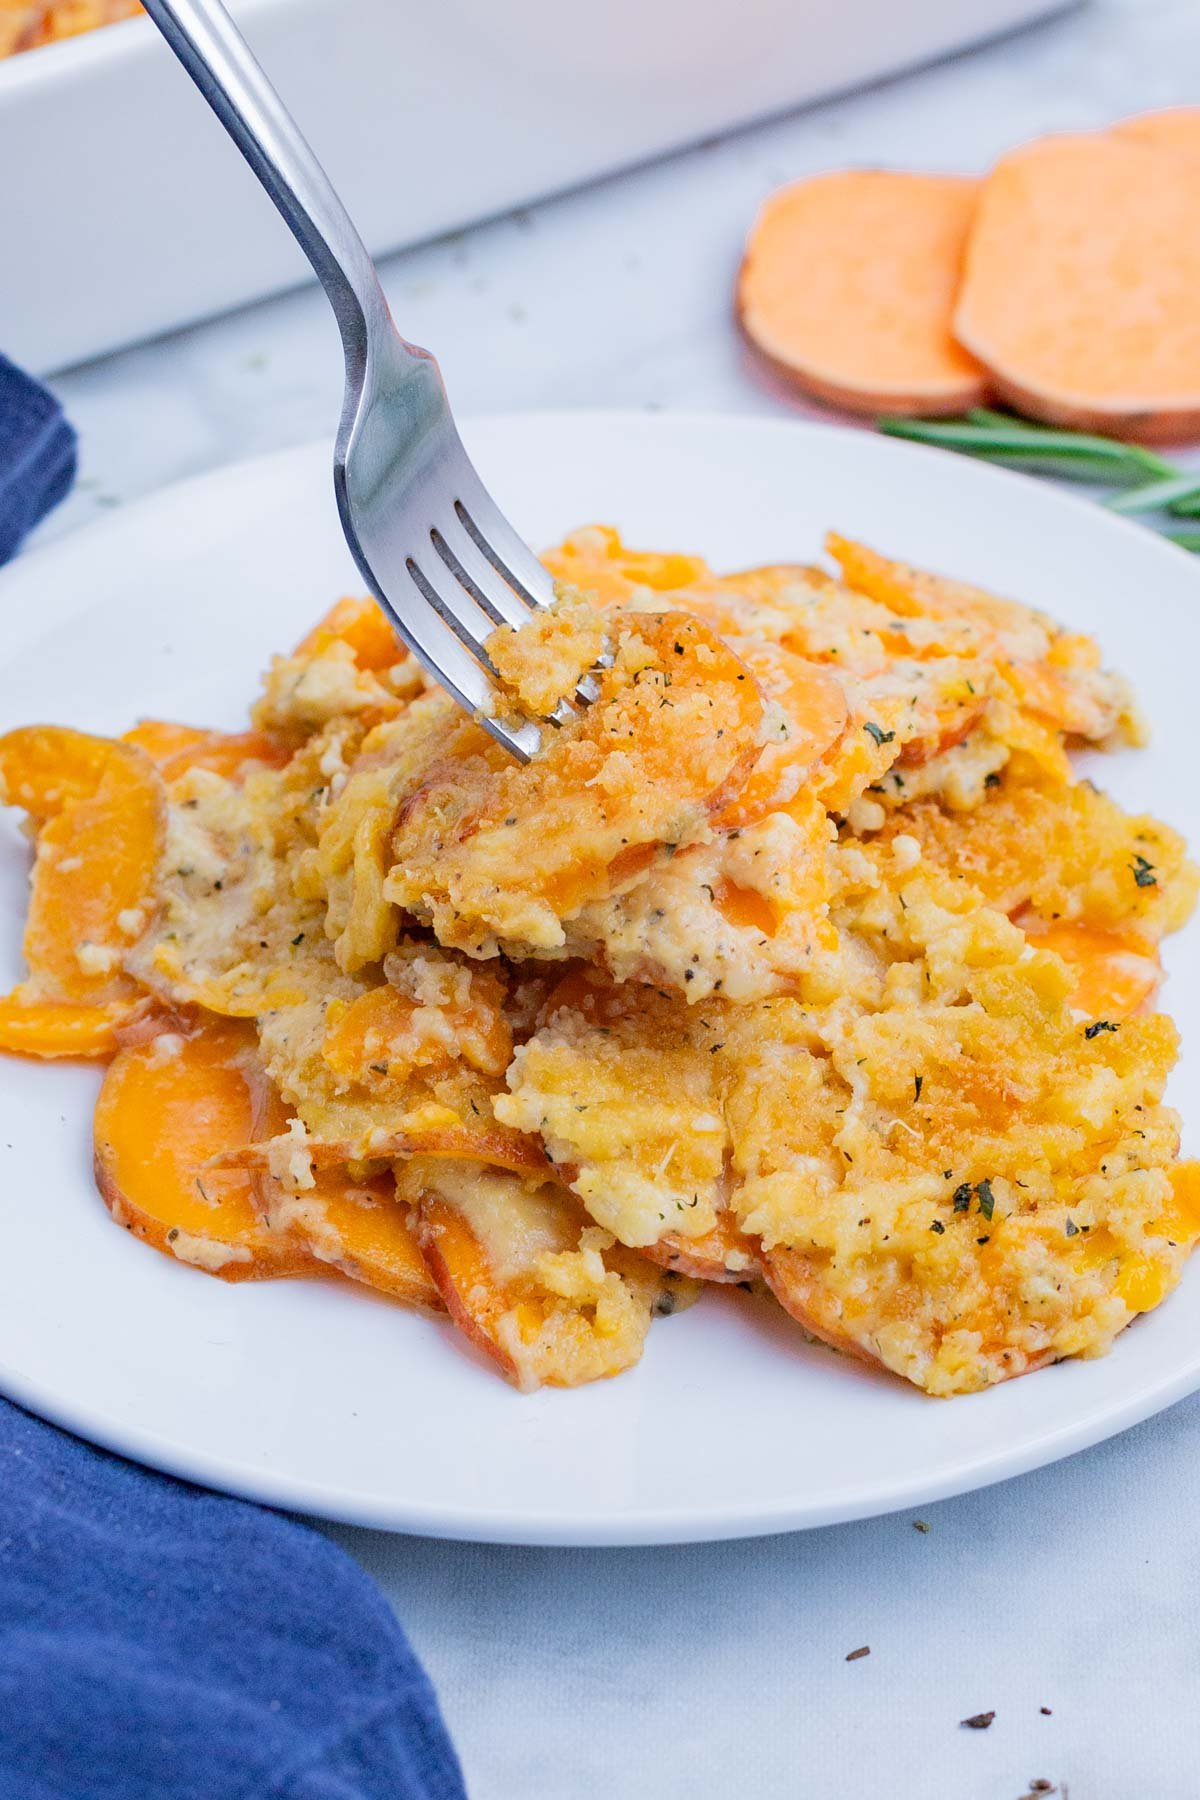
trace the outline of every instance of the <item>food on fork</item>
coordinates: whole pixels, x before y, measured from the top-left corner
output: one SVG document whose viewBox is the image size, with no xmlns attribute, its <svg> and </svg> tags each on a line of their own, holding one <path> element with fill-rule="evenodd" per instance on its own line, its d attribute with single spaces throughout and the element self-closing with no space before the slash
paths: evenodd
<svg viewBox="0 0 1200 1800">
<path fill-rule="evenodd" d="M 835 533 L 827 543 L 838 572 L 796 563 L 716 576 L 699 557 L 630 551 L 611 528 L 586 527 L 549 554 L 556 606 L 490 641 L 500 713 L 544 715 L 588 675 L 595 689 L 521 766 L 407 658 L 372 602 L 343 601 L 267 673 L 248 731 L 232 734 L 146 719 L 116 742 L 46 725 L 0 738 L 0 778 L 38 831 L 22 985 L 0 1006 L 0 1046 L 23 1055 L 110 1057 L 96 1111 L 96 1179 L 114 1217 L 162 1253 L 224 1279 L 336 1275 L 447 1319 L 515 1386 L 579 1385 L 635 1364 L 654 1320 L 684 1308 L 710 1283 L 774 1297 L 805 1333 L 941 1396 L 969 1392 L 1065 1357 L 1098 1355 L 1175 1286 L 1200 1231 L 1200 1167 L 1179 1160 L 1179 1119 L 1162 1101 L 1177 1034 L 1156 1006 L 1160 940 L 1190 915 L 1198 878 L 1170 827 L 1124 811 L 1073 771 L 1072 749 L 1142 741 L 1133 697 L 1090 640 L 1013 601 L 897 562 Z"/>
</svg>

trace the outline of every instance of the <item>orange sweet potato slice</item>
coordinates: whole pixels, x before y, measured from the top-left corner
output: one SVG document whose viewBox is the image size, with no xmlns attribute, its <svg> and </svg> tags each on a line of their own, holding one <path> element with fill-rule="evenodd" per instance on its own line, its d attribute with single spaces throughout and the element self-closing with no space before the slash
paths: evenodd
<svg viewBox="0 0 1200 1800">
<path fill-rule="evenodd" d="M 702 558 L 684 554 L 640 551 L 626 547 L 615 528 L 594 524 L 571 533 L 560 545 L 544 553 L 542 560 L 554 578 L 583 590 L 589 598 L 603 605 L 627 601 L 643 588 L 666 594 L 712 582 L 712 571 Z"/>
<path fill-rule="evenodd" d="M 153 878 L 163 837 L 165 806 L 161 783 L 149 758 L 138 748 L 62 728 L 34 727 L 15 731 L 0 739 L 0 786 L 8 801 L 23 806 L 41 823 L 23 946 L 30 974 L 6 1000 L 0 1020 L 0 1047 L 40 1056 L 109 1054 L 113 1046 L 112 1029 L 140 1000 L 142 989 L 121 967 L 127 950 L 146 925 L 152 903 Z"/>
<path fill-rule="evenodd" d="M 753 824 L 773 810 L 786 808 L 800 788 L 805 771 L 818 761 L 838 740 L 846 727 L 848 711 L 844 688 L 833 674 L 775 644 L 760 640 L 738 639 L 735 647 L 767 699 L 776 703 L 786 716 L 787 737 L 773 736 L 763 747 L 755 765 L 740 792 L 724 808 L 713 822 L 721 829 L 741 828 Z"/>
<path fill-rule="evenodd" d="M 1156 951 L 1148 947 L 1142 934 L 1108 930 L 1075 921 L 1046 921 L 1029 912 L 1016 920 L 1036 947 L 1057 954 L 1073 969 L 1077 982 L 1069 1003 L 1095 1020 L 1125 1020 L 1153 999 L 1162 978 L 1162 964 Z"/>
<path fill-rule="evenodd" d="M 95 1169 L 98 1188 L 113 1218 L 155 1249 L 229 1281 L 310 1274 L 320 1267 L 300 1241 L 265 1224 L 256 1210 L 253 1178 L 246 1170 L 212 1167 L 213 1156 L 283 1124 L 283 1110 L 257 1071 L 254 1030 L 229 1021 L 208 1021 L 191 1036 L 167 1035 L 121 1051 L 108 1068 L 97 1103 L 94 1124 Z"/>
<path fill-rule="evenodd" d="M 123 734 L 121 741 L 144 751 L 159 766 L 179 753 L 203 744 L 210 735 L 209 729 L 156 718 L 143 718 Z"/>
<path fill-rule="evenodd" d="M 200 741 L 182 748 L 161 763 L 163 781 L 172 782 L 193 769 L 202 768 L 230 780 L 237 780 L 256 765 L 277 769 L 284 767 L 291 757 L 294 747 L 286 745 L 262 732 L 249 731 L 241 733 L 207 732 Z"/>
<path fill-rule="evenodd" d="M 822 401 L 860 413 L 896 412 L 932 416 L 957 413 L 982 402 L 988 388 L 984 371 L 951 333 L 951 318 L 979 183 L 971 178 L 871 170 L 827 173 L 780 190 L 765 203 L 751 231 L 738 281 L 736 310 L 745 335 L 785 378 Z"/>
<path fill-rule="evenodd" d="M 643 1256 L 667 1269 L 702 1282 L 745 1283 L 760 1272 L 758 1245 L 738 1228 L 732 1213 L 724 1212 L 718 1216 L 717 1226 L 703 1237 L 690 1239 L 678 1233 L 670 1233 L 640 1251 Z"/>
<path fill-rule="evenodd" d="M 265 1221 L 276 1233 L 304 1244 L 315 1258 L 351 1279 L 405 1305 L 429 1311 L 444 1311 L 443 1303 L 426 1264 L 410 1222 L 408 1207 L 397 1199 L 391 1173 L 356 1181 L 345 1167 L 316 1168 L 312 1187 L 292 1195 L 266 1169 L 255 1175 L 258 1205 Z"/>
<path fill-rule="evenodd" d="M 1150 112 L 1122 121 L 1113 128 L 1112 135 L 1168 149 L 1191 156 L 1200 156 L 1200 107 L 1179 106 Z"/>
<path fill-rule="evenodd" d="M 517 1386 L 526 1392 L 543 1385 L 574 1386 L 620 1373 L 639 1358 L 653 1311 L 674 1311 L 676 1298 L 662 1301 L 671 1279 L 591 1226 L 574 1199 L 552 1184 L 534 1190 L 512 1176 L 456 1164 L 425 1176 L 418 1165 L 406 1175 L 419 1191 L 415 1230 L 431 1273 L 455 1325 Z"/>
<path fill-rule="evenodd" d="M 493 1121 L 470 1125 L 449 1119 L 444 1123 L 419 1123 L 402 1132 L 381 1131 L 362 1142 L 306 1137 L 302 1145 L 315 1171 L 336 1170 L 355 1163 L 417 1158 L 455 1161 L 464 1160 L 526 1176 L 548 1175 L 552 1169 L 539 1140 Z M 244 1141 L 214 1157 L 216 1166 L 256 1169 L 267 1167 L 274 1151 L 270 1141 Z"/>
<path fill-rule="evenodd" d="M 260 731 L 228 733 L 146 718 L 124 734 L 122 741 L 145 751 L 159 767 L 163 780 L 170 783 L 194 768 L 202 768 L 232 780 L 238 779 L 254 763 L 280 769 L 290 760 L 294 748 Z"/>
<path fill-rule="evenodd" d="M 995 392 L 1025 413 L 1058 424 L 1148 440 L 1186 439 L 1200 432 L 1200 322 L 1194 302 L 1200 279 L 1200 230 L 1191 183 L 1175 149 L 1129 132 L 1044 138 L 1003 158 L 982 187 L 953 323 L 958 340 L 987 368 Z"/>
<path fill-rule="evenodd" d="M 372 599 L 364 597 L 347 597 L 337 602 L 299 644 L 293 654 L 298 657 L 319 655 L 333 643 L 339 641 L 349 646 L 359 669 L 378 673 L 388 670 L 404 660 L 408 652 L 380 607 Z"/>
<path fill-rule="evenodd" d="M 0 997 L 0 1051 L 47 1060 L 75 1058 L 96 1059 L 111 1056 L 120 1045 L 121 1029 L 131 1015 L 129 1002 L 117 1002 L 106 1006 L 54 1001 L 25 1002 L 15 996 Z"/>
<path fill-rule="evenodd" d="M 512 1056 L 512 1036 L 502 1010 L 504 991 L 502 984 L 485 969 L 472 972 L 463 1004 L 438 1009 L 437 1030 L 422 1030 L 431 1011 L 387 983 L 367 990 L 336 1016 L 330 1009 L 330 1023 L 322 1047 L 322 1057 L 335 1076 L 369 1084 L 372 1073 L 396 1079 L 405 1069 L 444 1070 L 460 1059 L 478 1071 L 497 1076 L 502 1075 Z M 452 1043 L 446 1043 L 444 1034 L 448 1021 L 454 1034 Z"/>
</svg>

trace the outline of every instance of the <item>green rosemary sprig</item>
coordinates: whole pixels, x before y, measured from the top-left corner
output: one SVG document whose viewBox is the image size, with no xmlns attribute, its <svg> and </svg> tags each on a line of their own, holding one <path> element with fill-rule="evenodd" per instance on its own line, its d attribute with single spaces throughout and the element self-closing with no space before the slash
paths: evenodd
<svg viewBox="0 0 1200 1800">
<path fill-rule="evenodd" d="M 1145 447 L 1102 436 L 1037 424 L 1001 411 L 978 407 L 959 419 L 932 421 L 887 416 L 877 420 L 878 428 L 887 434 L 956 451 L 1029 472 L 1044 472 L 1062 479 L 1107 486 L 1116 490 L 1102 502 L 1111 510 L 1128 515 L 1162 512 L 1185 518 L 1200 517 L 1200 471 L 1184 471 Z M 1200 551 L 1200 531 L 1165 534 L 1187 550 Z"/>
</svg>

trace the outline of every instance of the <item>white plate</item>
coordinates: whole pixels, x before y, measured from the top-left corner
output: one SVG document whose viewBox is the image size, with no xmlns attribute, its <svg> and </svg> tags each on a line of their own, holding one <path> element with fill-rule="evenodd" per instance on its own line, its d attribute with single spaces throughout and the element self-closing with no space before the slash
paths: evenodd
<svg viewBox="0 0 1200 1800">
<path fill-rule="evenodd" d="M 642 1365 L 613 1383 L 519 1398 L 443 1327 L 351 1291 L 302 1283 L 227 1286 L 153 1254 L 110 1223 L 90 1181 L 91 1069 L 4 1062 L 0 1112 L 5 1179 L 0 1190 L 0 1390 L 86 1437 L 207 1485 L 332 1518 L 431 1534 L 523 1543 L 622 1544 L 751 1535 L 869 1515 L 1010 1477 L 1112 1435 L 1200 1386 L 1200 1270 L 1100 1362 L 1060 1365 L 979 1396 L 939 1402 L 805 1342 L 778 1309 L 727 1292 L 654 1329 Z M 547 543 L 577 522 L 613 520 L 635 544 L 699 550 L 724 567 L 815 555 L 826 525 L 1028 600 L 1099 636 L 1111 660 L 1133 676 L 1157 730 L 1151 750 L 1102 761 L 1103 780 L 1126 803 L 1150 807 L 1200 842 L 1195 671 L 1200 662 L 1200 571 L 1148 531 L 1036 483 L 960 459 L 837 427 L 658 415 L 547 415 L 484 421 L 466 433 L 485 478 L 533 541 Z M 358 586 L 337 527 L 325 445 L 249 463 L 178 487 L 23 560 L 0 577 L 0 725 L 45 719 L 113 732 L 145 712 L 231 726 L 241 717 L 269 653 L 293 641 L 340 590 Z M 1169 998 L 1188 1045 L 1171 1089 L 1183 1111 L 1200 1120 L 1200 931 L 1171 942 Z M 27 855 L 10 813 L 0 843 L 0 945 L 15 977 Z"/>
</svg>

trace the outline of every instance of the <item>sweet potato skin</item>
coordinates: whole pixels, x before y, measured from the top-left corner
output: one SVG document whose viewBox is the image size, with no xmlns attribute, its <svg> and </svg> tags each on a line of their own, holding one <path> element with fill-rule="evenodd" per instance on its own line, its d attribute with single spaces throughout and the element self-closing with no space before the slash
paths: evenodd
<svg viewBox="0 0 1200 1800">
<path fill-rule="evenodd" d="M 982 403 L 988 391 L 986 376 L 949 330 L 957 282 L 978 184 L 972 178 L 900 173 L 881 170 L 852 170 L 821 175 L 782 190 L 767 201 L 751 231 L 737 283 L 736 314 L 745 336 L 783 378 L 829 405 L 871 415 L 887 411 L 920 416 L 950 416 Z"/>
</svg>

